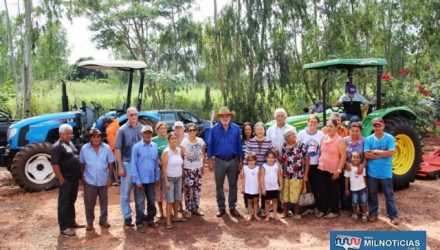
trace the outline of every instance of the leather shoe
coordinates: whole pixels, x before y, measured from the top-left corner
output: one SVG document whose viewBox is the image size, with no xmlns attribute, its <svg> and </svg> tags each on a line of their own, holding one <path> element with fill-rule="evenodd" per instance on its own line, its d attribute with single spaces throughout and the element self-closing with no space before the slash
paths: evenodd
<svg viewBox="0 0 440 250">
<path fill-rule="evenodd" d="M 235 217 L 239 217 L 240 215 L 238 211 L 234 208 L 229 210 L 231 215 Z"/>
<path fill-rule="evenodd" d="M 216 215 L 217 217 L 221 217 L 226 213 L 225 209 L 219 209 L 219 210 Z"/>
<path fill-rule="evenodd" d="M 99 224 L 101 227 L 108 228 L 111 226 L 108 222 L 100 222 Z"/>
<path fill-rule="evenodd" d="M 71 227 L 72 228 L 84 228 L 85 226 L 86 225 L 80 224 L 79 224 L 75 222 Z"/>
<path fill-rule="evenodd" d="M 131 218 L 127 219 L 124 220 L 124 225 L 128 227 L 134 227 L 134 223 L 133 225 Z"/>
</svg>

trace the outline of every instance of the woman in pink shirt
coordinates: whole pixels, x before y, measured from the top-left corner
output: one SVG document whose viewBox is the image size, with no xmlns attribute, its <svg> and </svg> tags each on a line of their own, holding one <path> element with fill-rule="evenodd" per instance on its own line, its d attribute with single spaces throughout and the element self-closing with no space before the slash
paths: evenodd
<svg viewBox="0 0 440 250">
<path fill-rule="evenodd" d="M 319 211 L 316 215 L 316 217 L 322 217 L 326 219 L 331 219 L 337 217 L 339 212 L 339 192 L 338 179 L 339 179 L 346 162 L 346 146 L 342 138 L 337 133 L 337 120 L 329 120 L 326 125 L 327 133 L 323 138 L 321 144 L 321 154 L 319 160 L 318 170 L 319 196 L 317 199 L 317 203 Z"/>
</svg>

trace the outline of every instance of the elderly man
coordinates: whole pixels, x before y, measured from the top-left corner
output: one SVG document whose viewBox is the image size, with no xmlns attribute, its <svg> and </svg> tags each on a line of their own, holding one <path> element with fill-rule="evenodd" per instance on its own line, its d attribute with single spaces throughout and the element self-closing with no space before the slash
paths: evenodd
<svg viewBox="0 0 440 250">
<path fill-rule="evenodd" d="M 68 124 L 62 124 L 59 128 L 59 140 L 51 147 L 51 163 L 55 174 L 59 182 L 58 211 L 58 221 L 61 234 L 69 236 L 74 236 L 75 234 L 74 228 L 83 228 L 84 226 L 76 223 L 75 218 L 75 207 L 74 205 L 77 198 L 79 180 L 81 176 L 80 165 L 80 161 L 78 156 L 78 152 L 75 146 L 71 141 L 73 137 L 73 128 Z"/>
<path fill-rule="evenodd" d="M 130 161 L 132 171 L 133 181 L 135 183 L 137 190 L 144 192 L 147 200 L 147 213 L 146 220 L 149 227 L 157 227 L 154 221 L 154 218 L 156 214 L 155 199 L 155 185 L 159 185 L 160 174 L 158 154 L 158 147 L 152 140 L 153 130 L 150 125 L 145 125 L 141 131 L 142 138 L 143 140 L 135 144 L 132 149 L 131 162 Z M 141 205 L 136 199 L 136 224 L 138 232 L 145 233 L 145 228 L 143 227 L 144 211 L 143 200 Z"/>
<path fill-rule="evenodd" d="M 130 207 L 130 195 L 133 188 L 133 184 L 132 171 L 130 165 L 132 149 L 132 146 L 141 140 L 141 132 L 142 126 L 138 121 L 138 110 L 134 107 L 129 107 L 126 112 L 128 120 L 127 123 L 119 128 L 115 143 L 115 153 L 117 161 L 118 170 L 118 174 L 121 178 L 120 192 L 121 202 L 121 209 L 124 220 L 124 225 L 128 227 L 133 227 L 132 218 L 132 211 Z M 144 208 L 144 204 L 145 196 L 142 190 L 135 189 L 134 191 L 136 203 Z"/>
<path fill-rule="evenodd" d="M 111 227 L 108 221 L 108 198 L 107 189 L 112 183 L 112 164 L 115 160 L 114 154 L 108 144 L 102 143 L 101 133 L 99 129 L 95 128 L 90 131 L 89 135 L 90 142 L 84 145 L 81 149 L 80 154 L 81 172 L 83 177 L 84 189 L 84 201 L 87 224 L 86 229 L 88 231 L 93 230 L 94 212 L 97 197 L 99 197 L 100 214 L 99 225 L 105 228 Z"/>
<path fill-rule="evenodd" d="M 365 139 L 364 148 L 365 156 L 368 160 L 367 165 L 369 199 L 369 221 L 373 222 L 377 220 L 378 212 L 378 186 L 381 185 L 384 194 L 387 213 L 392 224 L 397 225 L 399 224 L 398 214 L 394 197 L 392 175 L 392 159 L 395 149 L 394 137 L 390 134 L 384 132 L 385 124 L 384 120 L 381 118 L 374 118 L 372 121 L 374 133 Z"/>
<path fill-rule="evenodd" d="M 229 193 L 228 202 L 230 214 L 236 217 L 240 216 L 239 212 L 236 210 L 237 194 L 237 188 L 238 174 L 241 170 L 243 157 L 243 150 L 241 138 L 241 132 L 239 126 L 231 122 L 232 117 L 236 114 L 227 107 L 222 107 L 217 115 L 220 120 L 210 131 L 210 134 L 208 142 L 208 152 L 207 154 L 209 159 L 208 164 L 210 170 L 213 171 L 213 163 L 215 160 L 215 172 L 216 194 L 217 204 L 219 210 L 215 216 L 220 217 L 224 215 L 226 211 L 224 189 L 223 189 L 225 178 L 227 175 L 229 186 Z"/>
<path fill-rule="evenodd" d="M 286 123 L 287 115 L 287 114 L 286 110 L 282 108 L 277 108 L 274 113 L 274 117 L 276 121 L 276 124 L 268 128 L 267 132 L 266 130 L 266 135 L 267 139 L 271 141 L 273 146 L 277 151 L 279 155 L 281 155 L 282 149 L 284 142 L 284 132 L 289 129 L 291 129 L 296 132 L 296 128 Z"/>
</svg>

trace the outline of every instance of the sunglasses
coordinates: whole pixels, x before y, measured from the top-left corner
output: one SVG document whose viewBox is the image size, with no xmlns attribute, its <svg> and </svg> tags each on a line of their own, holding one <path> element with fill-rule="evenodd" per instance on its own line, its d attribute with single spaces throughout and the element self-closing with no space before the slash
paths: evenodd
<svg viewBox="0 0 440 250">
<path fill-rule="evenodd" d="M 188 132 L 195 132 L 197 130 L 195 129 L 188 129 Z"/>
<path fill-rule="evenodd" d="M 138 116 L 138 114 L 136 113 L 132 113 L 130 114 L 127 115 L 131 117 L 134 116 Z"/>
</svg>

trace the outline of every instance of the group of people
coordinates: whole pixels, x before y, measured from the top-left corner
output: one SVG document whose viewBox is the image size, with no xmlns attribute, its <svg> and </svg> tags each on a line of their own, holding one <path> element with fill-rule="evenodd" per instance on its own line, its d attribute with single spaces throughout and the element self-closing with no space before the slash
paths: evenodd
<svg viewBox="0 0 440 250">
<path fill-rule="evenodd" d="M 185 221 L 193 215 L 204 216 L 203 211 L 199 208 L 205 151 L 205 142 L 197 136 L 198 127 L 194 124 L 188 124 L 186 134 L 183 122 L 176 122 L 171 132 L 167 133 L 167 123 L 159 122 L 155 127 L 157 136 L 153 137 L 153 128 L 149 125 L 141 125 L 138 120 L 138 110 L 131 106 L 127 111 L 127 123 L 120 127 L 117 131 L 114 143 L 114 150 L 107 144 L 103 142 L 103 135 L 99 129 L 93 128 L 88 134 L 90 142 L 82 146 L 79 153 L 72 142 L 73 128 L 67 124 L 62 124 L 59 128 L 60 139 L 51 147 L 51 159 L 54 171 L 60 185 L 58 203 L 58 220 L 61 234 L 74 237 L 76 228 L 84 228 L 88 231 L 94 230 L 94 209 L 98 198 L 100 209 L 99 226 L 106 228 L 110 227 L 108 220 L 108 187 L 112 185 L 113 179 L 114 163 L 116 163 L 118 175 L 121 179 L 120 188 L 120 195 L 121 211 L 124 221 L 124 225 L 128 227 L 136 227 L 138 232 L 146 232 L 144 224 L 153 228 L 158 227 L 154 220 L 156 214 L 160 217 L 166 216 L 166 228 L 173 228 L 172 223 Z M 77 224 L 75 217 L 75 205 L 80 181 L 84 187 L 84 203 L 87 225 Z M 136 215 L 134 224 L 132 218 L 132 210 L 130 204 L 130 196 L 134 193 L 135 209 Z M 166 200 L 166 213 L 163 212 L 163 200 Z M 182 206 L 182 194 L 185 201 L 185 207 Z M 159 209 L 159 214 L 157 214 L 156 202 Z M 183 216 L 178 216 L 181 211 Z"/>
<path fill-rule="evenodd" d="M 317 115 L 309 115 L 307 127 L 298 133 L 295 128 L 286 123 L 287 113 L 281 107 L 274 112 L 276 124 L 266 129 L 263 123 L 259 122 L 254 125 L 246 122 L 241 128 L 230 121 L 236 113 L 223 106 L 217 115 L 219 122 L 212 127 L 207 144 L 197 136 L 198 127 L 194 124 L 188 124 L 186 130 L 182 122 L 176 122 L 172 131 L 168 133 L 166 123 L 160 122 L 155 125 L 156 137 L 152 126 L 139 124 L 137 108 L 131 107 L 127 109 L 127 122 L 118 129 L 112 147 L 102 142 L 103 135 L 99 129 L 92 129 L 88 134 L 90 141 L 78 151 L 72 142 L 73 128 L 66 123 L 59 127 L 60 138 L 53 146 L 51 152 L 52 165 L 60 185 L 58 203 L 58 220 L 61 234 L 75 236 L 75 229 L 85 227 L 87 231 L 94 230 L 94 210 L 97 198 L 100 205 L 99 226 L 109 228 L 107 205 L 108 201 L 107 188 L 112 184 L 113 170 L 121 177 L 120 190 L 120 205 L 125 227 L 136 227 L 138 232 L 146 232 L 145 226 L 156 228 L 155 217 L 166 217 L 166 228 L 171 229 L 174 223 L 186 221 L 193 215 L 203 216 L 204 212 L 200 209 L 201 185 L 204 163 L 207 162 L 209 170 L 214 171 L 218 211 L 216 217 L 226 215 L 226 200 L 224 190 L 224 182 L 227 176 L 229 185 L 228 203 L 229 213 L 237 218 L 241 215 L 237 208 L 238 181 L 241 177 L 247 219 L 270 220 L 270 211 L 274 220 L 279 220 L 278 210 L 282 217 L 293 216 L 296 220 L 311 210 L 316 216 L 328 219 L 337 217 L 342 209 L 351 209 L 353 219 L 376 221 L 378 213 L 377 189 L 380 183 L 385 196 L 388 216 L 393 224 L 399 224 L 393 193 L 391 165 L 395 139 L 384 131 L 384 121 L 381 117 L 373 120 L 374 133 L 365 139 L 361 137 L 362 124 L 355 122 L 351 123 L 348 130 L 341 125 L 341 116 L 335 112 L 322 130 L 318 129 L 319 119 Z M 75 217 L 75 203 L 80 181 L 84 186 L 84 198 L 86 225 L 77 224 Z M 316 202 L 312 207 L 301 208 L 298 201 L 301 194 L 308 189 L 313 192 Z M 130 197 L 133 192 L 135 203 L 135 223 L 133 223 Z M 166 204 L 164 213 L 163 200 Z"/>
</svg>

